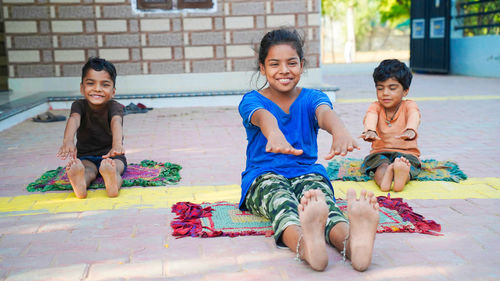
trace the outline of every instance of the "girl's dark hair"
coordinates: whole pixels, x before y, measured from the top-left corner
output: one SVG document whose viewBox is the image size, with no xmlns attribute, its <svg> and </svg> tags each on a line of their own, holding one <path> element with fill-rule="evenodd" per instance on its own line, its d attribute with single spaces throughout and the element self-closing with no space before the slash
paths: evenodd
<svg viewBox="0 0 500 281">
<path fill-rule="evenodd" d="M 299 33 L 295 29 L 287 28 L 281 28 L 269 32 L 263 37 L 260 43 L 258 54 L 259 54 L 258 61 L 260 64 L 264 64 L 270 48 L 275 45 L 282 44 L 286 44 L 290 45 L 294 49 L 295 49 L 301 61 L 304 60 L 304 53 L 303 49 L 304 41 Z"/>
<path fill-rule="evenodd" d="M 115 67 L 111 62 L 105 60 L 105 59 L 97 57 L 90 57 L 82 69 L 82 84 L 84 78 L 87 74 L 90 69 L 92 69 L 96 71 L 100 71 L 104 70 L 105 71 L 109 74 L 111 79 L 113 83 L 113 86 L 116 87 L 116 77 L 117 75 Z"/>
<path fill-rule="evenodd" d="M 392 78 L 396 79 L 402 86 L 404 90 L 407 90 L 410 86 L 412 78 L 412 74 L 409 68 L 405 64 L 400 61 L 396 59 L 388 59 L 381 62 L 378 67 L 374 69 L 373 78 L 375 83 L 380 82 L 386 81 L 387 79 Z"/>
</svg>

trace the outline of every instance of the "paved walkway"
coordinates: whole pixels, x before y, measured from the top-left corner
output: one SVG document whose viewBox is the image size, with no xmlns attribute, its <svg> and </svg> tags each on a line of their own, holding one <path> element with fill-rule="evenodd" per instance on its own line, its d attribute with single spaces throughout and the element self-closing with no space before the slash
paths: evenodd
<svg viewBox="0 0 500 281">
<path fill-rule="evenodd" d="M 156 109 L 144 115 L 128 115 L 125 120 L 125 143 L 129 163 L 146 159 L 182 164 L 182 179 L 177 186 L 153 188 L 124 188 L 119 198 L 107 199 L 102 190 L 91 192 L 88 200 L 77 200 L 70 192 L 28 193 L 25 186 L 47 170 L 65 164 L 55 157 L 64 129 L 64 123 L 39 124 L 27 121 L 0 133 L 0 280 L 329 280 L 333 278 L 347 280 L 500 280 L 500 229 L 499 224 L 500 178 L 500 121 L 500 79 L 494 79 L 416 74 L 409 97 L 418 101 L 422 114 L 419 144 L 424 158 L 456 161 L 471 179 L 466 184 L 436 183 L 436 190 L 440 190 L 438 200 L 426 196 L 433 191 L 398 193 L 420 214 L 441 223 L 444 237 L 414 234 L 377 234 L 373 263 L 367 272 L 359 273 L 343 262 L 337 251 L 329 249 L 330 263 L 325 272 L 318 273 L 295 261 L 290 251 L 277 249 L 271 238 L 259 237 L 220 238 L 208 239 L 194 238 L 174 239 L 171 235 L 170 222 L 173 218 L 169 208 L 173 202 L 226 200 L 236 202 L 239 198 L 240 173 L 244 167 L 245 137 L 240 118 L 234 107 Z M 353 136 L 360 135 L 362 115 L 375 95 L 369 72 L 341 73 L 330 69 L 323 80 L 342 88 L 337 97 L 336 109 Z M 322 133 L 319 138 L 320 155 L 326 154 L 330 143 L 329 135 Z M 369 144 L 360 142 L 362 149 L 348 156 L 359 158 L 369 152 Z M 342 196 L 346 183 L 335 183 L 337 196 Z"/>
</svg>

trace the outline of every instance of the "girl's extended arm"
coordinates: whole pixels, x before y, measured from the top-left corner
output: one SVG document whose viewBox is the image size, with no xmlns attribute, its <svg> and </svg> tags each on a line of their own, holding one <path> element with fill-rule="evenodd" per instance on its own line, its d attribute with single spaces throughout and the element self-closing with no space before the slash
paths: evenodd
<svg viewBox="0 0 500 281">
<path fill-rule="evenodd" d="M 316 110 L 316 117 L 318 121 L 319 127 L 324 130 L 331 134 L 333 139 L 331 148 L 329 154 L 325 158 L 325 160 L 331 160 L 334 156 L 339 155 L 343 156 L 347 155 L 347 152 L 352 152 L 355 148 L 360 150 L 355 140 L 351 136 L 345 127 L 341 120 L 333 110 L 327 105 L 320 105 Z"/>
<path fill-rule="evenodd" d="M 124 150 L 122 142 L 123 136 L 122 117 L 118 115 L 114 115 L 116 116 L 113 116 L 110 124 L 112 135 L 113 140 L 112 141 L 112 147 L 110 151 L 105 155 L 101 156 L 104 158 L 108 158 L 113 157 L 119 155 L 125 154 L 125 150 Z"/>
<path fill-rule="evenodd" d="M 259 127 L 264 135 L 268 141 L 266 147 L 266 152 L 300 155 L 304 152 L 300 149 L 296 149 L 289 144 L 282 132 L 279 128 L 276 118 L 268 111 L 264 109 L 259 109 L 254 112 L 251 118 L 251 123 Z"/>
<path fill-rule="evenodd" d="M 77 154 L 77 150 L 74 143 L 74 139 L 76 132 L 80 125 L 81 118 L 80 114 L 73 112 L 68 119 L 65 130 L 63 139 L 63 143 L 58 152 L 57 156 L 64 160 L 69 157 L 70 158 L 75 159 Z"/>
</svg>

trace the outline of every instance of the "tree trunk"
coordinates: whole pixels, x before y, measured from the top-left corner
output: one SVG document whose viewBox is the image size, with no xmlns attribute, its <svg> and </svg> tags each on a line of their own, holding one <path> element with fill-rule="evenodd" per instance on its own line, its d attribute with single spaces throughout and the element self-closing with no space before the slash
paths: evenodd
<svg viewBox="0 0 500 281">
<path fill-rule="evenodd" d="M 331 62 L 334 63 L 335 63 L 335 40 L 334 36 L 335 36 L 334 24 L 334 20 L 333 18 L 329 18 L 330 20 L 331 39 Z"/>
<path fill-rule="evenodd" d="M 346 17 L 347 35 L 346 42 L 344 50 L 344 54 L 346 62 L 347 63 L 352 63 L 354 60 L 356 47 L 355 44 L 355 37 L 354 16 L 354 10 L 353 5 L 350 5 L 347 10 Z"/>
</svg>

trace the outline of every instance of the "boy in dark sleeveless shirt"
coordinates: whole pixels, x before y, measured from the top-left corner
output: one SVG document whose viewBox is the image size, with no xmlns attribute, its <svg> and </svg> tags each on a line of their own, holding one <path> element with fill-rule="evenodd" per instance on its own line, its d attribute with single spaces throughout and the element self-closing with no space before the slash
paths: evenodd
<svg viewBox="0 0 500 281">
<path fill-rule="evenodd" d="M 123 146 L 123 106 L 114 100 L 115 92 L 116 69 L 113 64 L 101 58 L 91 57 L 82 68 L 82 78 L 80 86 L 80 91 L 84 98 L 73 102 L 64 134 L 63 143 L 57 155 L 63 160 L 69 158 L 66 170 L 75 194 L 79 198 L 86 198 L 88 187 L 99 173 L 103 177 L 108 197 L 117 197 L 123 180 L 121 176 L 126 169 L 127 163 Z M 74 139 L 76 134 L 77 141 L 75 146 Z"/>
</svg>

